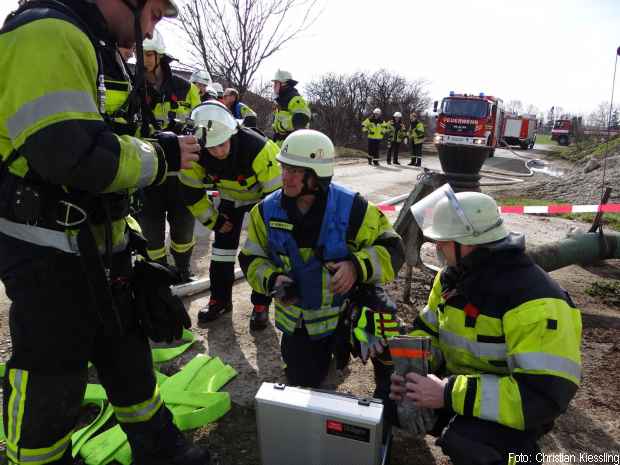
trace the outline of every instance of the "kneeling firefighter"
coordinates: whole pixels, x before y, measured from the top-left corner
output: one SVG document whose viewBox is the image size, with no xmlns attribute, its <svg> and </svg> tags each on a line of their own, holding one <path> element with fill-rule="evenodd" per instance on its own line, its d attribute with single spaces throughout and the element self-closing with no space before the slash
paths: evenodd
<svg viewBox="0 0 620 465">
<path fill-rule="evenodd" d="M 317 388 L 326 378 L 331 359 L 335 355 L 341 368 L 346 362 L 349 354 L 340 351 L 342 332 L 347 345 L 349 336 L 345 331 L 349 317 L 347 299 L 354 300 L 364 316 L 355 318 L 355 326 L 365 343 L 364 358 L 381 351 L 384 345 L 378 340 L 397 333 L 394 318 L 385 307 L 378 318 L 385 323 L 376 327 L 388 328 L 375 339 L 375 315 L 360 306 L 370 304 L 358 299 L 358 288 L 367 288 L 367 295 L 377 296 L 375 288 L 394 279 L 404 260 L 402 241 L 381 211 L 358 194 L 332 182 L 334 166 L 334 146 L 327 136 L 315 130 L 301 129 L 286 138 L 277 157 L 282 166 L 283 188 L 270 195 L 251 210 L 247 241 L 239 257 L 241 266 L 250 285 L 258 292 L 275 295 L 276 325 L 282 332 L 281 350 L 288 384 Z M 386 399 L 389 393 L 389 367 L 373 360 L 378 380 L 376 396 Z"/>
<path fill-rule="evenodd" d="M 201 322 L 213 321 L 223 313 L 232 311 L 232 290 L 234 279 L 234 269 L 244 216 L 261 198 L 281 187 L 281 169 L 275 158 L 279 150 L 276 144 L 255 130 L 241 126 L 224 104 L 216 101 L 207 101 L 193 111 L 192 118 L 198 132 L 204 139 L 204 145 L 199 162 L 194 162 L 191 169 L 183 170 L 180 175 L 185 203 L 194 216 L 206 227 L 215 231 L 209 274 L 211 281 L 211 298 L 207 308 L 199 311 L 198 317 Z M 255 290 L 250 298 L 254 307 L 249 328 L 259 330 L 266 328 L 268 323 L 268 309 L 272 299 L 265 294 Z M 220 203 L 216 210 L 206 190 L 206 186 L 214 186 L 219 191 Z"/>
<path fill-rule="evenodd" d="M 133 219 L 128 214 L 130 190 L 162 182 L 167 173 L 198 159 L 199 146 L 193 136 L 179 137 L 171 133 L 158 133 L 150 141 L 116 133 L 106 112 L 122 108 L 106 105 L 107 90 L 130 89 L 124 80 L 116 45 L 129 48 L 138 41 L 138 63 L 141 63 L 141 37 L 151 34 L 159 18 L 177 16 L 178 9 L 173 0 L 90 2 L 80 0 L 32 1 L 26 3 L 8 18 L 0 32 L 0 158 L 0 277 L 12 302 L 9 316 L 13 349 L 3 382 L 3 417 L 6 434 L 6 455 L 10 464 L 72 465 L 71 436 L 79 415 L 87 383 L 89 361 L 93 363 L 122 430 L 126 433 L 136 465 L 209 465 L 208 450 L 190 445 L 173 422 L 171 413 L 162 401 L 156 381 L 148 339 L 172 341 L 191 323 L 181 301 L 172 295 L 169 286 L 176 278 L 167 270 L 131 254 L 141 248 Z M 118 88 L 105 89 L 111 78 L 117 81 Z M 138 70 L 134 89 L 141 87 Z M 124 121 L 136 122 L 130 113 Z"/>
</svg>

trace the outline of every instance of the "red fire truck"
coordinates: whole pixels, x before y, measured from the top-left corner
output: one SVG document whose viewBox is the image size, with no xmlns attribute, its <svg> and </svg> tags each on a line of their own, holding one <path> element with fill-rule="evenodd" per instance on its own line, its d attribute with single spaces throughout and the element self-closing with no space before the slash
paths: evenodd
<svg viewBox="0 0 620 465">
<path fill-rule="evenodd" d="M 537 124 L 536 115 L 526 114 L 517 116 L 516 114 L 510 113 L 505 116 L 503 132 L 503 139 L 507 145 L 519 145 L 524 150 L 533 148 L 535 143 Z"/>
<path fill-rule="evenodd" d="M 477 95 L 471 94 L 457 94 L 451 91 L 449 95 L 443 99 L 438 113 L 434 142 L 438 147 L 445 146 L 464 146 L 483 149 L 491 156 L 499 143 L 504 115 L 504 107 L 501 99 L 481 93 Z M 437 102 L 435 102 L 434 111 L 437 111 Z"/>
<path fill-rule="evenodd" d="M 551 131 L 551 140 L 557 141 L 559 145 L 568 146 L 575 137 L 575 131 L 578 129 L 577 118 L 571 119 L 556 119 L 554 125 Z"/>
</svg>

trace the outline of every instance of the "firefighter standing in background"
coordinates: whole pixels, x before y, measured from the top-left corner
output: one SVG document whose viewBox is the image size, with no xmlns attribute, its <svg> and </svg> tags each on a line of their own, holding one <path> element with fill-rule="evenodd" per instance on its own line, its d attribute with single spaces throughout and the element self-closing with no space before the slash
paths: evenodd
<svg viewBox="0 0 620 465">
<path fill-rule="evenodd" d="M 175 265 L 184 282 L 189 282 L 191 277 L 190 265 L 192 250 L 195 243 L 194 232 L 194 218 L 180 200 L 180 185 L 175 172 L 169 174 L 164 184 L 144 189 L 144 205 L 138 219 L 148 242 L 148 254 L 150 259 L 167 265 L 167 252 L 165 242 L 166 219 L 170 226 L 170 252 L 173 257 Z M 198 89 L 186 80 L 172 74 L 169 63 L 173 60 L 167 55 L 161 34 L 155 31 L 153 39 L 146 39 L 143 45 L 146 76 L 148 82 L 147 91 L 147 98 L 156 127 L 168 129 L 178 133 L 182 128 L 183 123 L 193 108 L 201 103 Z"/>
<path fill-rule="evenodd" d="M 309 123 L 311 118 L 311 112 L 308 104 L 295 87 L 298 82 L 294 80 L 290 72 L 282 70 L 278 70 L 272 80 L 275 98 L 276 108 L 274 115 L 274 121 L 272 126 L 274 132 L 273 139 L 279 146 L 285 138 L 295 130 L 301 129 L 309 127 Z"/>
<path fill-rule="evenodd" d="M 254 290 L 266 294 L 275 293 L 275 324 L 282 332 L 281 350 L 288 384 L 317 388 L 324 380 L 337 342 L 337 329 L 344 310 L 343 302 L 357 285 L 381 285 L 393 280 L 404 260 L 402 241 L 383 214 L 360 195 L 332 182 L 335 152 L 331 140 L 322 133 L 312 130 L 299 130 L 286 138 L 277 157 L 282 166 L 283 188 L 270 195 L 251 210 L 247 241 L 238 259 L 246 278 Z M 387 397 L 389 388 L 387 368 L 383 368 L 380 373 L 383 398 Z M 388 315 L 385 327 L 395 324 Z"/>
<path fill-rule="evenodd" d="M 236 119 L 243 121 L 244 126 L 249 127 L 257 127 L 257 115 L 249 106 L 244 103 L 239 101 L 239 92 L 233 88 L 227 88 L 224 92 L 222 103 L 228 108 Z"/>
<path fill-rule="evenodd" d="M 388 142 L 387 164 L 392 164 L 392 158 L 395 165 L 400 165 L 398 158 L 400 145 L 407 136 L 407 131 L 402 119 L 402 114 L 399 112 L 395 112 L 392 118 L 392 120 L 386 123 L 386 138 Z"/>
<path fill-rule="evenodd" d="M 525 254 L 525 237 L 521 234 L 507 232 L 494 200 L 485 194 L 473 192 L 453 193 L 448 184 L 413 205 L 412 212 L 425 237 L 436 242 L 437 252 L 447 264 L 436 276 L 426 308 L 415 318 L 413 336 L 430 336 L 432 343 L 432 369 L 437 375 L 422 376 L 410 372 L 406 378 L 392 376 L 392 396 L 396 401 L 406 395 L 420 408 L 436 409 L 438 420 L 430 434 L 441 435 L 437 442 L 455 465 L 494 465 L 514 463 L 514 455 L 523 454 L 528 458 L 522 462 L 539 463 L 537 440 L 551 429 L 556 418 L 565 411 L 578 388 L 581 376 L 581 315 L 568 294 Z M 428 433 L 424 429 L 416 432 L 421 435 Z"/>
<path fill-rule="evenodd" d="M 411 144 L 411 162 L 407 165 L 421 167 L 423 142 L 425 137 L 425 129 L 423 123 L 419 121 L 416 113 L 412 112 L 410 116 L 410 122 L 409 137 Z"/>
<path fill-rule="evenodd" d="M 212 85 L 212 80 L 210 74 L 205 70 L 198 70 L 193 73 L 190 78 L 190 82 L 196 86 L 199 92 L 201 102 L 208 100 L 209 96 L 207 92 L 208 87 Z"/>
<path fill-rule="evenodd" d="M 281 176 L 280 165 L 274 160 L 279 148 L 276 144 L 253 129 L 242 127 L 226 107 L 217 101 L 210 101 L 200 106 L 192 115 L 199 132 L 206 131 L 206 143 L 199 163 L 194 163 L 193 169 L 181 171 L 180 180 L 184 187 L 183 198 L 190 211 L 206 227 L 215 231 L 210 267 L 211 295 L 208 307 L 199 311 L 198 317 L 201 322 L 213 321 L 222 314 L 232 310 L 232 290 L 234 279 L 234 269 L 244 216 L 262 197 L 281 187 Z M 249 328 L 259 330 L 266 328 L 268 323 L 268 309 L 272 299 L 265 294 L 253 290 L 251 298 L 254 307 Z M 218 189 L 221 201 L 217 210 L 213 205 L 205 190 L 205 177 Z"/>
<path fill-rule="evenodd" d="M 384 136 L 386 130 L 386 126 L 381 117 L 382 112 L 379 108 L 375 108 L 371 116 L 362 122 L 362 131 L 367 134 L 368 140 L 368 164 L 378 166 L 379 164 L 379 155 L 380 143 Z"/>
<path fill-rule="evenodd" d="M 30 1 L 8 18 L 0 32 L 0 230 L 0 277 L 12 302 L 9 317 L 13 349 L 3 381 L 3 409 L 7 457 L 9 464 L 72 465 L 71 437 L 81 409 L 88 378 L 88 362 L 93 362 L 118 422 L 129 440 L 135 465 L 209 465 L 208 450 L 191 446 L 173 423 L 171 412 L 164 406 L 156 382 L 148 336 L 156 340 L 175 338 L 190 322 L 181 302 L 170 294 L 168 272 L 140 259 L 133 267 L 131 253 L 137 249 L 136 223 L 127 215 L 130 190 L 161 182 L 169 170 L 176 170 L 198 158 L 199 146 L 194 137 L 162 133 L 154 135 L 155 142 L 146 142 L 129 135 L 117 135 L 107 122 L 122 107 L 130 88 L 116 45 L 129 48 L 144 35 L 149 35 L 160 18 L 179 14 L 173 0 L 148 0 L 135 7 L 131 2 L 105 2 L 106 9 L 82 0 L 64 0 L 53 2 Z M 132 115 L 124 113 L 127 122 L 133 121 Z"/>
</svg>

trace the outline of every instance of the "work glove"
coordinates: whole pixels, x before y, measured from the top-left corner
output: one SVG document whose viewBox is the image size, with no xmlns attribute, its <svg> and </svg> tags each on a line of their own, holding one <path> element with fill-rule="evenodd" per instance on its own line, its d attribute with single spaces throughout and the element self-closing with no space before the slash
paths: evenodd
<svg viewBox="0 0 620 465">
<path fill-rule="evenodd" d="M 138 318 L 145 333 L 153 342 L 171 342 L 176 339 L 180 339 L 184 328 L 188 330 L 191 326 L 191 320 L 181 299 L 171 293 L 170 285 L 180 283 L 179 275 L 167 267 L 155 262 L 140 260 L 135 263 L 132 279 L 134 297 Z"/>
<path fill-rule="evenodd" d="M 374 312 L 365 306 L 361 307 L 359 316 L 353 329 L 353 335 L 359 346 L 359 355 L 363 363 L 366 363 L 370 357 L 375 358 L 383 354 L 388 344 L 387 339 L 394 337 L 400 334 L 399 330 L 400 326 L 399 323 L 391 313 L 383 312 Z"/>
</svg>

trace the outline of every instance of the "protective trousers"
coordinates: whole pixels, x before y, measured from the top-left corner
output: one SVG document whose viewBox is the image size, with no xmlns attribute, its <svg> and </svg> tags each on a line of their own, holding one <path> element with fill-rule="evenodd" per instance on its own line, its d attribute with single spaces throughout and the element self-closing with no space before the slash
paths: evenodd
<svg viewBox="0 0 620 465">
<path fill-rule="evenodd" d="M 392 160 L 397 164 L 399 163 L 398 156 L 399 156 L 399 152 L 400 142 L 392 141 L 389 147 L 388 146 L 387 158 L 387 162 L 388 164 L 392 162 Z"/>
<path fill-rule="evenodd" d="M 372 139 L 368 138 L 368 161 L 369 165 L 375 163 L 373 164 L 378 164 L 379 157 L 380 139 Z"/>
<path fill-rule="evenodd" d="M 536 442 L 539 435 L 531 431 L 521 431 L 504 426 L 497 423 L 471 417 L 455 416 L 440 409 L 438 422 L 430 435 L 440 435 L 436 443 L 449 458 L 454 465 L 504 465 L 512 463 L 510 459 L 516 456 L 527 457 L 523 462 L 534 464 L 542 463 L 537 455 L 540 450 Z"/>
<path fill-rule="evenodd" d="M 143 232 L 148 242 L 147 247 L 148 256 L 153 260 L 164 261 L 166 257 L 165 238 L 165 224 L 167 219 L 170 226 L 171 252 L 177 268 L 182 272 L 189 271 L 192 250 L 195 243 L 194 232 L 195 218 L 184 204 L 181 191 L 182 187 L 177 176 L 169 176 L 161 186 L 152 186 L 144 189 L 144 207 L 137 217 Z"/>
<path fill-rule="evenodd" d="M 418 144 L 413 144 L 412 142 L 411 151 L 411 160 L 410 165 L 421 167 L 422 157 L 422 149 L 423 145 L 422 143 Z"/>
<path fill-rule="evenodd" d="M 4 426 L 7 437 L 7 454 L 11 464 L 71 464 L 71 433 L 77 421 L 86 386 L 88 361 L 93 363 L 121 425 L 146 423 L 163 408 L 155 380 L 149 343 L 136 322 L 131 303 L 129 286 L 119 285 L 114 292 L 124 333 L 107 331 L 101 324 L 94 305 L 94 300 L 79 257 L 53 251 L 4 271 L 1 277 L 12 304 L 8 315 L 13 347 L 3 385 Z M 130 257 L 127 252 L 113 256 L 112 281 L 125 284 L 130 271 Z M 10 253 L 10 243 L 4 235 L 0 240 L 0 257 Z"/>
<path fill-rule="evenodd" d="M 228 220 L 233 224 L 232 230 L 226 234 L 215 230 L 215 239 L 213 243 L 209 273 L 211 285 L 211 295 L 213 299 L 222 302 L 232 302 L 232 289 L 234 281 L 234 267 L 236 260 L 244 218 L 245 214 L 251 210 L 253 204 L 239 207 L 235 207 L 234 202 L 229 200 L 222 200 L 218 209 L 219 213 L 227 216 Z M 252 290 L 251 301 L 254 305 L 264 305 L 269 306 L 271 302 L 271 298 Z"/>
</svg>

